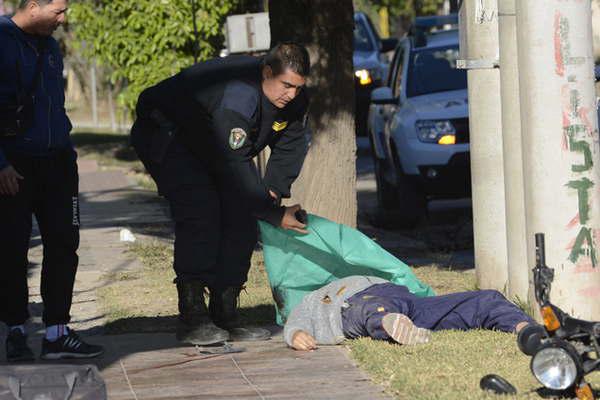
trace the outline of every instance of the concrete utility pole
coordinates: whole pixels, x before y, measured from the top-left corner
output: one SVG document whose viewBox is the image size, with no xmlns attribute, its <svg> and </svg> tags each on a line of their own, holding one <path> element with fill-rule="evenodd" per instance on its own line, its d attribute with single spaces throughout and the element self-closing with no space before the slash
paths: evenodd
<svg viewBox="0 0 600 400">
<path fill-rule="evenodd" d="M 600 155 L 594 86 L 590 0 L 544 0 L 543 5 L 536 1 L 517 1 L 517 21 L 524 170 L 529 265 L 534 265 L 534 232 L 546 233 L 546 263 L 555 269 L 555 279 L 551 294 L 552 301 L 577 317 L 600 320 L 600 268 L 599 263 L 600 229 Z"/>
<path fill-rule="evenodd" d="M 527 255 L 526 227 L 521 130 L 517 44 L 515 0 L 498 0 L 499 24 L 500 62 L 501 95 L 502 109 L 502 127 L 506 207 L 507 251 L 508 263 L 508 295 L 510 299 L 528 300 L 529 280 L 529 272 L 532 266 L 528 264 Z"/>
<path fill-rule="evenodd" d="M 491 288 L 506 292 L 508 279 L 507 264 L 507 250 L 502 135 L 502 127 L 500 91 L 500 74 L 498 68 L 499 49 L 497 0 L 463 0 L 459 11 L 461 59 L 459 63 L 459 67 L 468 69 L 468 85 L 471 165 L 474 237 L 476 272 L 478 284 L 481 288 Z"/>
</svg>

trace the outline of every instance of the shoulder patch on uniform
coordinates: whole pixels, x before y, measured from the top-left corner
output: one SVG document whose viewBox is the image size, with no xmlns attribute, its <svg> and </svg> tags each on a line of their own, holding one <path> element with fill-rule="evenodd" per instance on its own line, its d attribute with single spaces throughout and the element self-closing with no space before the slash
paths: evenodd
<svg viewBox="0 0 600 400">
<path fill-rule="evenodd" d="M 252 118 L 256 111 L 258 105 L 259 97 L 258 91 L 251 84 L 241 81 L 231 81 L 226 85 L 221 104 L 222 108 L 231 110 L 236 112 L 248 119 Z"/>
<path fill-rule="evenodd" d="M 278 132 L 286 128 L 288 124 L 288 122 L 286 121 L 275 121 L 272 126 L 272 129 L 276 132 Z"/>
<path fill-rule="evenodd" d="M 234 128 L 230 131 L 229 140 L 229 145 L 232 150 L 237 150 L 243 146 L 245 142 L 247 137 L 247 133 L 241 128 Z"/>
</svg>

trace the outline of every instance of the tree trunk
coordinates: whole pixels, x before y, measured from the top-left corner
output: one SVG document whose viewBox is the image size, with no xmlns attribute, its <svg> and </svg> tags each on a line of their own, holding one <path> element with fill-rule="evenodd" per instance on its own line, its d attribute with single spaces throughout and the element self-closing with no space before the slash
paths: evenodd
<svg viewBox="0 0 600 400">
<path fill-rule="evenodd" d="M 459 0 L 450 0 L 450 13 L 457 13 L 459 9 Z"/>
<path fill-rule="evenodd" d="M 295 41 L 306 45 L 310 53 L 312 68 L 308 84 L 311 101 L 309 116 L 309 122 L 313 133 L 309 152 L 301 174 L 292 189 L 292 203 L 299 203 L 309 212 L 351 226 L 356 226 L 357 210 L 356 187 L 356 148 L 354 118 L 354 110 L 353 35 L 354 18 L 352 0 L 269 0 L 270 25 L 272 45 L 285 41 Z"/>
</svg>

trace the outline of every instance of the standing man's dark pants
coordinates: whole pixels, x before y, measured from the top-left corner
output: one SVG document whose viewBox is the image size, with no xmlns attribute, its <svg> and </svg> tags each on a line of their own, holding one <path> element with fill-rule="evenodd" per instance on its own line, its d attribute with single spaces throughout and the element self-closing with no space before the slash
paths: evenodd
<svg viewBox="0 0 600 400">
<path fill-rule="evenodd" d="M 43 321 L 48 326 L 68 323 L 76 271 L 78 263 L 77 249 L 79 244 L 78 174 L 74 151 L 70 150 L 43 157 L 8 156 L 12 166 L 25 178 L 19 182 L 19 193 L 15 196 L 0 196 L 0 268 L 2 275 L 0 282 L 0 320 L 11 326 L 21 325 L 29 318 L 27 274 L 28 262 L 27 256 L 32 226 L 32 213 L 36 216 L 43 243 L 43 259 L 41 279 L 41 293 L 44 304 Z"/>
<path fill-rule="evenodd" d="M 389 336 L 382 327 L 382 317 L 388 313 L 399 313 L 407 316 L 418 327 L 434 330 L 465 330 L 479 328 L 513 332 L 517 324 L 524 321 L 535 322 L 513 304 L 508 301 L 502 294 L 494 290 L 487 290 L 464 292 L 438 296 L 420 298 L 410 293 L 406 287 L 387 283 L 372 286 L 356 294 L 347 300 L 348 307 L 343 309 L 342 314 L 343 327 L 345 336 L 349 338 L 364 337 L 371 337 L 375 339 L 388 340 Z"/>
<path fill-rule="evenodd" d="M 208 287 L 219 289 L 230 287 L 240 287 L 246 282 L 252 253 L 257 241 L 257 222 L 234 189 L 223 184 L 226 180 L 211 166 L 193 155 L 176 139 L 171 144 L 164 159 L 159 181 L 160 190 L 169 201 L 172 216 L 175 222 L 175 242 L 174 267 L 178 281 L 200 281 Z"/>
</svg>

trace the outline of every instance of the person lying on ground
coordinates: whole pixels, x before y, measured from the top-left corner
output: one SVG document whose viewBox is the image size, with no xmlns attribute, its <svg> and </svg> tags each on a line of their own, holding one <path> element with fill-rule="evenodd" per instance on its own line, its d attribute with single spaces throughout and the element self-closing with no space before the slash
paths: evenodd
<svg viewBox="0 0 600 400">
<path fill-rule="evenodd" d="M 381 278 L 368 276 L 350 276 L 330 283 L 325 286 L 306 295 L 301 303 L 292 310 L 284 327 L 284 339 L 289 346 L 297 350 L 315 350 L 319 344 L 328 345 L 340 344 L 345 338 L 369 337 L 379 340 L 390 340 L 406 345 L 426 343 L 430 340 L 432 331 L 451 330 L 487 329 L 517 333 L 530 324 L 535 324 L 535 321 L 510 302 L 500 292 L 493 290 L 484 290 L 463 292 L 431 297 L 418 297 L 410 293 L 406 287 L 394 284 Z"/>
</svg>

